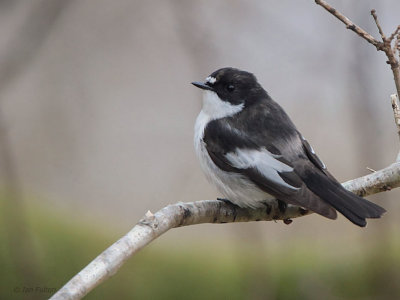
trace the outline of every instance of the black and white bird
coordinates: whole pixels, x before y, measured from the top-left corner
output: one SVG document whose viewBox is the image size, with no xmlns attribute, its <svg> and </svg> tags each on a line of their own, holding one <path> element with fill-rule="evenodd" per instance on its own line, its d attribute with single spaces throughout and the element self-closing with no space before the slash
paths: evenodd
<svg viewBox="0 0 400 300">
<path fill-rule="evenodd" d="M 230 202 L 241 207 L 258 208 L 275 199 L 310 210 L 331 219 L 335 219 L 338 211 L 355 224 L 363 227 L 366 226 L 366 218 L 379 218 L 386 210 L 346 190 L 327 170 L 326 166 L 318 157 L 311 146 L 298 130 L 285 112 L 268 94 L 257 81 L 256 77 L 251 73 L 232 68 L 223 68 L 214 72 L 203 82 L 192 82 L 197 87 L 204 90 L 202 109 L 196 120 L 194 142 L 196 153 L 207 177 Z"/>
</svg>

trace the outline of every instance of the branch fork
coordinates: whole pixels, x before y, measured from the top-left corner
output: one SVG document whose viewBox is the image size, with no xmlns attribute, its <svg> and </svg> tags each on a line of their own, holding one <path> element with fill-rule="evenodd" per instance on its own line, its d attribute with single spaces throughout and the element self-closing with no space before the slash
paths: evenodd
<svg viewBox="0 0 400 300">
<path fill-rule="evenodd" d="M 354 31 L 358 35 L 371 44 L 375 46 L 378 51 L 383 51 L 386 55 L 388 59 L 387 62 L 391 67 L 393 74 L 398 97 L 400 94 L 400 68 L 399 63 L 400 41 L 400 24 L 389 37 L 386 36 L 379 22 L 377 14 L 375 9 L 371 10 L 371 14 L 374 20 L 379 32 L 382 41 L 379 41 L 366 31 L 359 26 L 353 23 L 353 22 L 323 0 L 315 0 L 316 4 L 320 5 L 346 25 L 346 28 Z M 391 45 L 394 40 L 394 46 Z"/>
</svg>

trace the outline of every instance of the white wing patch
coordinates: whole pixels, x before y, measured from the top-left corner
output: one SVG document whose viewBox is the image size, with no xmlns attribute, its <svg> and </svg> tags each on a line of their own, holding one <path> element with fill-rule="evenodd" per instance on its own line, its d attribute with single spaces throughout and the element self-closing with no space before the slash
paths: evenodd
<svg viewBox="0 0 400 300">
<path fill-rule="evenodd" d="M 290 185 L 281 178 L 278 172 L 292 172 L 293 168 L 276 159 L 280 155 L 275 155 L 270 152 L 266 149 L 260 150 L 248 150 L 238 149 L 234 152 L 226 153 L 226 157 L 234 167 L 243 169 L 250 168 L 254 168 L 258 170 L 264 177 L 273 182 L 282 186 L 295 190 L 300 189 Z"/>
</svg>

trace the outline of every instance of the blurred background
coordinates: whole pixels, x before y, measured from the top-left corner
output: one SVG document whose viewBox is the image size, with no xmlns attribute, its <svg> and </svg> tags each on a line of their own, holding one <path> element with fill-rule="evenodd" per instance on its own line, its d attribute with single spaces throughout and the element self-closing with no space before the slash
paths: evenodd
<svg viewBox="0 0 400 300">
<path fill-rule="evenodd" d="M 347 29 L 330 14 L 310 0 L 288 1 L 222 1 L 127 1 L 1 0 L 0 8 L 0 299 L 45 299 L 118 238 L 127 232 L 149 209 L 153 212 L 171 203 L 215 198 L 220 196 L 203 176 L 192 146 L 194 121 L 201 107 L 201 92 L 190 85 L 190 81 L 201 80 L 219 67 L 232 66 L 253 72 L 274 99 L 282 105 L 331 171 L 341 182 L 370 173 L 366 168 L 381 169 L 394 161 L 399 148 L 389 97 L 395 90 L 392 74 L 383 54 Z M 315 215 L 297 219 L 289 226 L 279 222 L 190 226 L 172 230 L 131 259 L 116 275 L 89 294 L 86 299 L 134 298 L 141 299 L 389 299 L 400 298 L 399 189 L 368 198 L 389 210 L 382 220 L 370 220 L 366 229 L 360 229 L 341 217 L 334 221 Z M 373 35 L 379 37 L 369 10 L 376 8 L 385 32 L 390 34 L 399 23 L 400 2 L 395 0 L 345 1 L 331 0 L 330 4 Z"/>
</svg>

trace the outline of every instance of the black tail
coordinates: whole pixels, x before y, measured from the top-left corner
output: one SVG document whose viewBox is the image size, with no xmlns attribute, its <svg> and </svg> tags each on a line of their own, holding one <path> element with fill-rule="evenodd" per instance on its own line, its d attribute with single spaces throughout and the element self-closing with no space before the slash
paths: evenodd
<svg viewBox="0 0 400 300">
<path fill-rule="evenodd" d="M 362 227 L 366 227 L 366 218 L 379 218 L 387 211 L 379 206 L 346 190 L 341 184 L 322 173 L 314 169 L 308 169 L 310 170 L 305 170 L 303 179 L 308 188 L 342 214 L 348 219 L 355 224 Z"/>
</svg>

